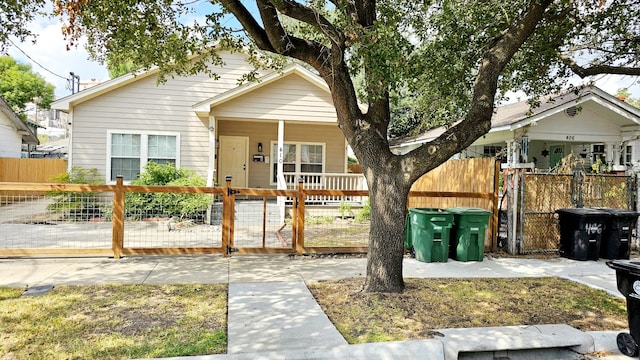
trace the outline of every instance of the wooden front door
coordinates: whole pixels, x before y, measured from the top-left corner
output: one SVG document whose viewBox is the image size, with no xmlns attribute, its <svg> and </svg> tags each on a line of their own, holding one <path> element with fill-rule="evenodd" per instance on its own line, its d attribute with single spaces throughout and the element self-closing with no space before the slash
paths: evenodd
<svg viewBox="0 0 640 360">
<path fill-rule="evenodd" d="M 232 177 L 232 186 L 237 187 L 246 187 L 248 178 L 247 174 L 248 168 L 248 147 L 249 139 L 246 137 L 224 136 L 220 136 L 220 146 L 218 154 L 219 162 L 218 183 L 223 185 L 226 176 L 231 175 Z"/>
</svg>

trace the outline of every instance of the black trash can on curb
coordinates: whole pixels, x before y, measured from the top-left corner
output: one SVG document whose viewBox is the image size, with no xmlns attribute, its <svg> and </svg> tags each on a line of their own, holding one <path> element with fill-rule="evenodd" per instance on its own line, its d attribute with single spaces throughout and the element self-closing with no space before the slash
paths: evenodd
<svg viewBox="0 0 640 360">
<path fill-rule="evenodd" d="M 640 261 L 618 260 L 607 261 L 608 266 L 616 271 L 617 289 L 626 297 L 628 318 L 630 334 L 624 333 L 619 333 L 617 337 L 617 346 L 622 353 L 628 356 L 638 356 L 638 343 L 640 343 Z"/>
<path fill-rule="evenodd" d="M 560 238 L 560 243 L 559 252 L 561 256 L 576 260 L 598 260 L 600 252 L 601 239 L 606 226 L 609 215 L 607 212 L 601 210 L 586 208 L 566 208 L 555 211 L 559 214 Z"/>
<path fill-rule="evenodd" d="M 600 257 L 613 260 L 620 259 L 630 259 L 630 253 L 632 232 L 636 225 L 639 213 L 631 210 L 608 208 L 602 208 L 598 209 L 607 212 L 609 216 L 606 228 L 603 234 L 600 249 Z"/>
</svg>

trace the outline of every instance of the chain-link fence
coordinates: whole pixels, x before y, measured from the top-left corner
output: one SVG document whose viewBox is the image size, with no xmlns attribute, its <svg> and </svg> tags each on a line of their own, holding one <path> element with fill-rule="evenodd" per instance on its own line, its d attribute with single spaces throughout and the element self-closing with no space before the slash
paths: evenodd
<svg viewBox="0 0 640 360">
<path fill-rule="evenodd" d="M 544 252 L 552 252 L 557 251 L 560 239 L 558 227 L 558 217 L 555 211 L 562 208 L 583 207 L 602 207 L 609 208 L 630 209 L 634 208 L 634 186 L 631 176 L 603 174 L 585 174 L 579 171 L 573 174 L 551 174 L 523 173 L 522 188 L 516 190 L 522 193 L 521 202 L 518 206 L 520 210 L 521 218 L 520 232 L 516 232 L 515 236 L 519 239 L 519 253 Z"/>
</svg>

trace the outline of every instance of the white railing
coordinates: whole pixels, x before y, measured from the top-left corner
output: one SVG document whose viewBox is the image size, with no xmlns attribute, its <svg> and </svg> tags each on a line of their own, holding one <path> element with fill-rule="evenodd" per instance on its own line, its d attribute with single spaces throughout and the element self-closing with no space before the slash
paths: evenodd
<svg viewBox="0 0 640 360">
<path fill-rule="evenodd" d="M 305 189 L 332 190 L 368 190 L 366 180 L 363 174 L 337 173 L 284 173 L 284 175 L 288 189 L 297 189 L 298 185 L 298 179 L 303 179 L 303 184 Z M 306 200 L 310 203 L 322 203 L 320 204 L 347 202 L 351 202 L 364 204 L 366 197 L 356 196 L 349 196 L 345 197 L 339 196 L 309 196 Z"/>
</svg>

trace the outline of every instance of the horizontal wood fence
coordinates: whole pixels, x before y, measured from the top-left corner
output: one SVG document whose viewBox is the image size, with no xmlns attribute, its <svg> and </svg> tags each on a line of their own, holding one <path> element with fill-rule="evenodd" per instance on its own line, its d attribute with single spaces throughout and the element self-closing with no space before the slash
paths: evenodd
<svg viewBox="0 0 640 360">
<path fill-rule="evenodd" d="M 30 202 L 41 206 L 38 211 L 26 207 L 23 216 L 16 207 L 0 206 L 0 256 L 27 256 L 60 255 L 71 256 L 106 255 L 118 258 L 125 255 L 182 254 L 221 254 L 226 256 L 232 253 L 331 253 L 364 252 L 368 250 L 368 218 L 358 219 L 365 209 L 352 207 L 347 200 L 333 206 L 318 206 L 307 200 L 322 196 L 346 199 L 369 196 L 369 191 L 306 189 L 301 182 L 296 190 L 233 188 L 229 180 L 224 187 L 138 186 L 124 185 L 120 178 L 115 185 L 0 183 L 0 192 L 29 192 L 50 194 Z M 430 201 L 445 201 L 452 206 L 480 200 L 486 205 L 475 205 L 494 212 L 485 247 L 494 247 L 496 242 L 497 208 L 497 174 L 493 173 L 495 184 L 480 191 L 438 191 L 417 190 L 410 192 L 408 207 L 422 206 Z M 200 211 L 207 214 L 205 221 L 201 215 L 196 222 L 168 210 L 167 204 L 153 203 L 157 213 L 136 213 L 131 208 L 138 200 L 157 201 L 163 196 L 150 197 L 165 193 L 170 201 L 175 201 L 178 194 L 204 194 L 209 201 Z M 67 215 L 51 212 L 60 201 L 52 202 L 51 194 L 69 194 L 58 208 Z M 48 236 L 50 231 L 57 231 L 56 236 Z M 72 211 L 68 210 L 70 205 L 77 206 Z M 100 205 L 89 204 L 100 201 Z M 23 208 L 31 205 L 20 204 Z M 450 202 L 457 197 L 458 202 Z"/>
</svg>

